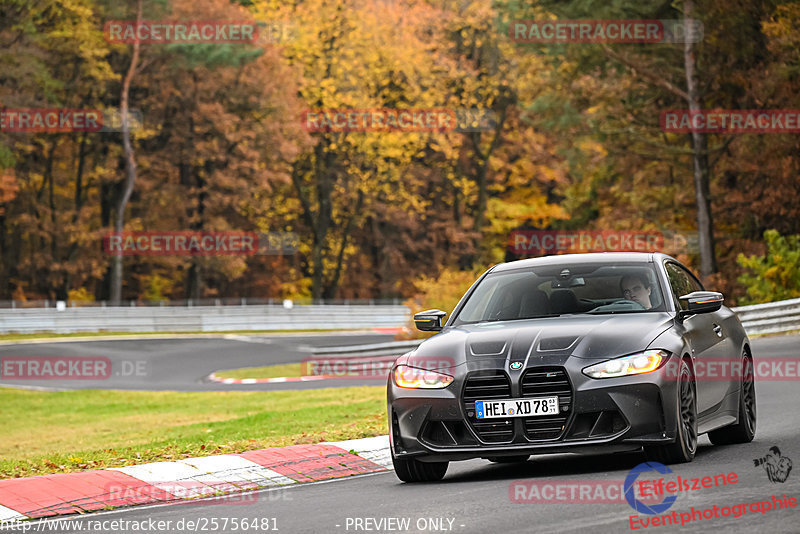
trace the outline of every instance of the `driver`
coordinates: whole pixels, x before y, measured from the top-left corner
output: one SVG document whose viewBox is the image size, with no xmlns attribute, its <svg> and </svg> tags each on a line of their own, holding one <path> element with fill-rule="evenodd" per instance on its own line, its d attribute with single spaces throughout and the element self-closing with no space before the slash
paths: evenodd
<svg viewBox="0 0 800 534">
<path fill-rule="evenodd" d="M 620 287 L 622 292 L 623 298 L 634 301 L 642 306 L 646 309 L 652 308 L 650 297 L 652 290 L 648 277 L 640 274 L 629 275 L 623 276 L 620 283 Z"/>
</svg>

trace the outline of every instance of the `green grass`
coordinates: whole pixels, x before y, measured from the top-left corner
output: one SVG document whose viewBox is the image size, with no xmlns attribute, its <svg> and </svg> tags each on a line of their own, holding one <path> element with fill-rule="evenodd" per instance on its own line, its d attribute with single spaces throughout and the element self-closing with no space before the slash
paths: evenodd
<svg viewBox="0 0 800 534">
<path fill-rule="evenodd" d="M 113 467 L 207 455 L 240 452 L 253 449 L 359 438 L 387 434 L 385 390 L 379 387 L 355 387 L 315 390 L 260 392 L 141 392 L 86 390 L 59 392 L 45 392 L 0 388 L 0 424 L 3 428 L 0 443 L 0 478 L 5 478 Z"/>
<path fill-rule="evenodd" d="M 87 337 L 114 336 L 119 337 L 132 336 L 136 337 L 141 336 L 204 335 L 215 336 L 229 334 L 245 335 L 250 334 L 257 335 L 291 333 L 326 332 L 338 332 L 348 330 L 346 329 L 302 329 L 296 330 L 285 329 L 281 330 L 241 330 L 219 331 L 181 331 L 159 332 L 128 332 L 106 331 L 94 332 L 60 333 L 45 332 L 35 333 L 14 333 L 0 334 L 0 341 L 5 340 L 10 341 L 36 339 Z"/>
<path fill-rule="evenodd" d="M 237 378 L 235 379 L 260 378 L 295 377 L 302 375 L 302 363 L 291 363 L 289 364 L 271 365 L 269 366 L 244 368 L 220 371 L 215 372 L 215 375 L 220 378 Z"/>
</svg>

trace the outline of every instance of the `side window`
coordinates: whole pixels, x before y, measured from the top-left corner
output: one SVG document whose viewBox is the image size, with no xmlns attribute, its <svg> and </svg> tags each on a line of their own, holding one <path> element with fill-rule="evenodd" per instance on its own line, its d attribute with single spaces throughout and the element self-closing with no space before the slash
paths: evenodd
<svg viewBox="0 0 800 534">
<path fill-rule="evenodd" d="M 685 268 L 677 264 L 677 266 L 680 270 L 685 273 L 689 281 L 690 287 L 690 292 L 699 291 L 704 291 L 704 288 L 691 272 L 690 272 Z"/>
<path fill-rule="evenodd" d="M 702 286 L 696 281 L 694 277 L 679 265 L 672 263 L 667 263 L 665 266 L 671 288 L 677 303 L 685 309 L 687 303 L 678 301 L 679 297 L 693 292 L 703 290 Z"/>
</svg>

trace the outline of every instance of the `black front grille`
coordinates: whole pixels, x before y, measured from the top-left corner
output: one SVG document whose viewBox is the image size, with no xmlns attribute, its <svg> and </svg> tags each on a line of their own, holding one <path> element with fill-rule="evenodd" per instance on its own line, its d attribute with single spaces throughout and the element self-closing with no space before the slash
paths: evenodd
<svg viewBox="0 0 800 534">
<path fill-rule="evenodd" d="M 538 416 L 524 419 L 525 435 L 532 440 L 550 440 L 559 438 L 563 433 L 572 408 L 573 400 L 572 388 L 565 370 L 560 367 L 539 367 L 527 370 L 520 380 L 521 395 L 525 397 L 537 397 L 558 396 L 559 413 L 552 416 Z"/>
<path fill-rule="evenodd" d="M 497 399 L 511 398 L 511 388 L 509 378 L 503 371 L 497 370 L 472 372 L 465 381 L 463 400 L 469 423 L 478 436 L 485 442 L 498 443 L 511 441 L 514 433 L 513 420 L 489 419 L 478 420 L 475 416 L 475 401 Z"/>
<path fill-rule="evenodd" d="M 495 443 L 503 443 L 511 441 L 514 434 L 513 421 L 509 420 L 499 420 L 492 419 L 488 420 L 480 420 L 470 421 L 474 430 L 484 442 Z"/>
</svg>

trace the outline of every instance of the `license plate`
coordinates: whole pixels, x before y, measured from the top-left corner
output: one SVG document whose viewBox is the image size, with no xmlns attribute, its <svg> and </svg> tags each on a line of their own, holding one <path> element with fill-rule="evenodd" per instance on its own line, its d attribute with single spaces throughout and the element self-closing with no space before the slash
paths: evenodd
<svg viewBox="0 0 800 534">
<path fill-rule="evenodd" d="M 498 401 L 476 401 L 476 417 L 479 419 L 540 416 L 559 414 L 558 399 L 557 395 L 552 397 L 527 398 L 523 399 L 509 399 Z"/>
</svg>

